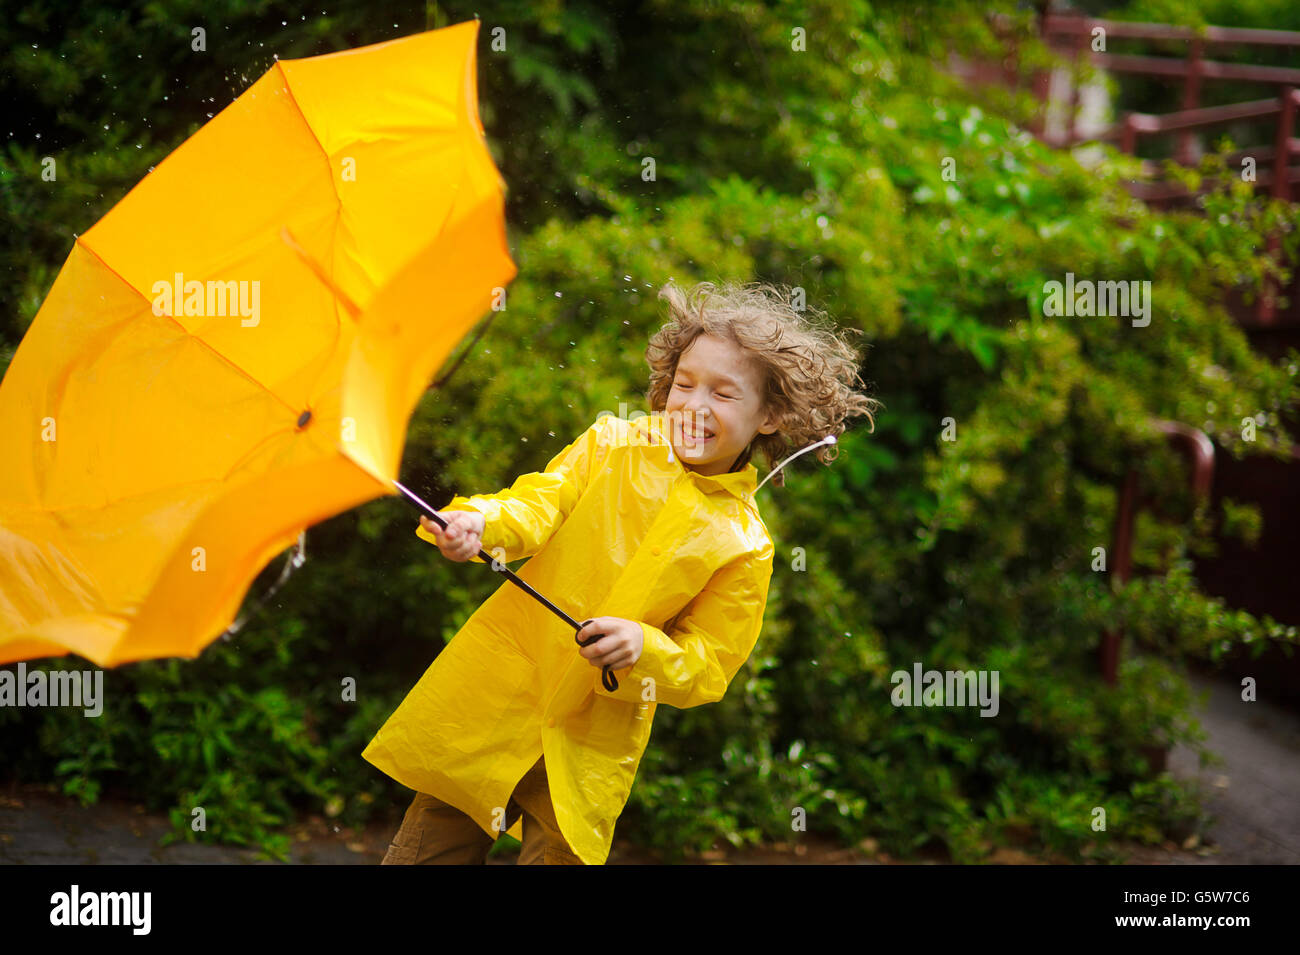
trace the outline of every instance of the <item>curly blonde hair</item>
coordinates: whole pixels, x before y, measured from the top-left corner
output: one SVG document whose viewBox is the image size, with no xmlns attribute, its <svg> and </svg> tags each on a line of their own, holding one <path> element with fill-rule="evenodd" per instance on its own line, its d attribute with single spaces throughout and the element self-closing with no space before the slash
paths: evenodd
<svg viewBox="0 0 1300 955">
<path fill-rule="evenodd" d="M 859 329 L 839 328 L 820 311 L 809 307 L 813 319 L 806 318 L 794 304 L 793 289 L 758 282 L 743 284 L 701 282 L 685 294 L 670 280 L 657 295 L 668 303 L 670 318 L 651 338 L 644 354 L 652 372 L 646 397 L 652 411 L 664 412 L 680 357 L 699 335 L 708 334 L 733 341 L 745 351 L 763 379 L 763 409 L 777 411 L 780 422 L 776 433 L 756 435 L 732 469 L 743 469 L 756 451 L 773 467 L 789 454 L 829 434 L 842 435 L 848 417 L 865 415 L 874 431 L 874 411 L 882 403 L 853 389 L 863 383 L 858 371 L 860 355 L 841 332 L 863 333 Z M 837 458 L 837 444 L 819 448 L 816 455 L 825 465 Z M 784 470 L 772 478 L 775 485 L 784 485 Z"/>
</svg>

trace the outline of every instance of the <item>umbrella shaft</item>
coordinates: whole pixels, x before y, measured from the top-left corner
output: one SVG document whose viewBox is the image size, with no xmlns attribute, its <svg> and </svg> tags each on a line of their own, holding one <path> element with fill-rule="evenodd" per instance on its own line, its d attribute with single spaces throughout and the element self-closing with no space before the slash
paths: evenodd
<svg viewBox="0 0 1300 955">
<path fill-rule="evenodd" d="M 477 555 L 491 566 L 493 570 L 504 575 L 510 581 L 540 602 L 576 631 L 582 629 L 580 624 L 512 571 L 502 561 L 498 561 L 481 549 Z M 447 525 L 446 520 L 433 508 L 398 482 L 393 484 L 410 499 L 421 507 L 445 530 Z"/>
</svg>

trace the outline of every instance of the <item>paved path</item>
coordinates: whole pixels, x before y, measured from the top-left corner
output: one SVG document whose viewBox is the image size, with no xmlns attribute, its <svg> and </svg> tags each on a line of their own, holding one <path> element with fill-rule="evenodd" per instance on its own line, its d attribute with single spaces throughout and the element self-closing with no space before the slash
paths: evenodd
<svg viewBox="0 0 1300 955">
<path fill-rule="evenodd" d="M 1223 676 L 1211 677 L 1197 674 L 1192 681 L 1197 690 L 1208 690 L 1210 695 L 1200 719 L 1208 737 L 1205 745 L 1224 760 L 1223 766 L 1198 767 L 1194 752 L 1182 746 L 1171 752 L 1169 768 L 1178 777 L 1195 778 L 1208 794 L 1203 805 L 1216 817 L 1210 834 L 1219 851 L 1216 862 L 1238 864 L 1300 864 L 1300 714 L 1269 702 L 1242 702 L 1240 687 Z"/>
<path fill-rule="evenodd" d="M 1180 747 L 1171 753 L 1169 769 L 1180 777 L 1196 779 L 1207 791 L 1206 806 L 1216 817 L 1207 846 L 1136 848 L 1129 862 L 1159 864 L 1300 864 L 1300 715 L 1266 702 L 1241 703 L 1238 689 L 1224 678 L 1194 675 L 1192 684 L 1211 693 L 1201 715 L 1210 748 L 1224 759 L 1224 765 L 1198 768 L 1194 752 Z M 192 844 L 157 845 L 170 826 L 164 816 L 119 800 L 105 799 L 89 809 L 42 786 L 0 786 L 0 864 L 278 864 L 254 859 L 255 851 L 235 847 Z M 361 832 L 339 829 L 327 819 L 315 815 L 295 828 L 291 860 L 298 864 L 375 865 L 382 858 L 398 820 L 374 823 Z M 806 864 L 811 863 L 866 864 L 892 861 L 810 840 L 806 852 L 710 853 L 700 863 Z M 615 843 L 611 864 L 633 864 L 654 861 Z M 1037 861 L 1019 851 L 1003 850 L 991 861 L 1013 863 Z M 514 864 L 513 853 L 490 858 L 489 864 Z"/>
</svg>

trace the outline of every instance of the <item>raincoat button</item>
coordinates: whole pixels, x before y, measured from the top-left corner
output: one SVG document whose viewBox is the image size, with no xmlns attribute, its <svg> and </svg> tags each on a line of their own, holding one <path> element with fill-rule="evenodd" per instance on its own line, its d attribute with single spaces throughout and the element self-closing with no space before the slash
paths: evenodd
<svg viewBox="0 0 1300 955">
<path fill-rule="evenodd" d="M 661 552 L 661 548 L 658 546 L 654 546 L 651 550 L 653 555 L 658 556 Z"/>
<path fill-rule="evenodd" d="M 556 726 L 557 722 L 555 718 L 549 718 L 547 721 L 547 727 L 553 728 Z"/>
</svg>

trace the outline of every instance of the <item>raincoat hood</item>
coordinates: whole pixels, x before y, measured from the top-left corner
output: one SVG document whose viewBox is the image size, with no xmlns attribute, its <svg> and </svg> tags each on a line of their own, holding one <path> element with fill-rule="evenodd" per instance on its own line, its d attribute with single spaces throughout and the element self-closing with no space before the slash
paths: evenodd
<svg viewBox="0 0 1300 955">
<path fill-rule="evenodd" d="M 614 671 L 620 685 L 611 693 L 600 681 L 600 670 L 579 655 L 573 630 L 513 584 L 503 583 L 464 623 L 365 749 L 363 757 L 409 788 L 436 796 L 469 814 L 489 835 L 499 835 L 504 810 L 518 780 L 544 755 L 552 801 L 561 831 L 576 854 L 587 864 L 603 864 L 650 734 L 654 712 L 660 703 L 683 708 L 719 701 L 758 641 L 773 567 L 774 546 L 753 499 L 757 474 L 752 463 L 732 473 L 704 476 L 684 466 L 672 448 L 662 413 L 631 419 L 603 414 L 541 471 L 522 475 L 498 494 L 455 496 L 440 510 L 470 510 L 484 514 L 483 551 L 507 563 L 531 557 L 516 573 L 579 620 L 606 615 L 637 621 L 644 635 L 643 653 L 633 666 Z M 420 526 L 415 533 L 432 544 L 435 539 Z M 519 822 L 505 831 L 519 838 Z"/>
</svg>

